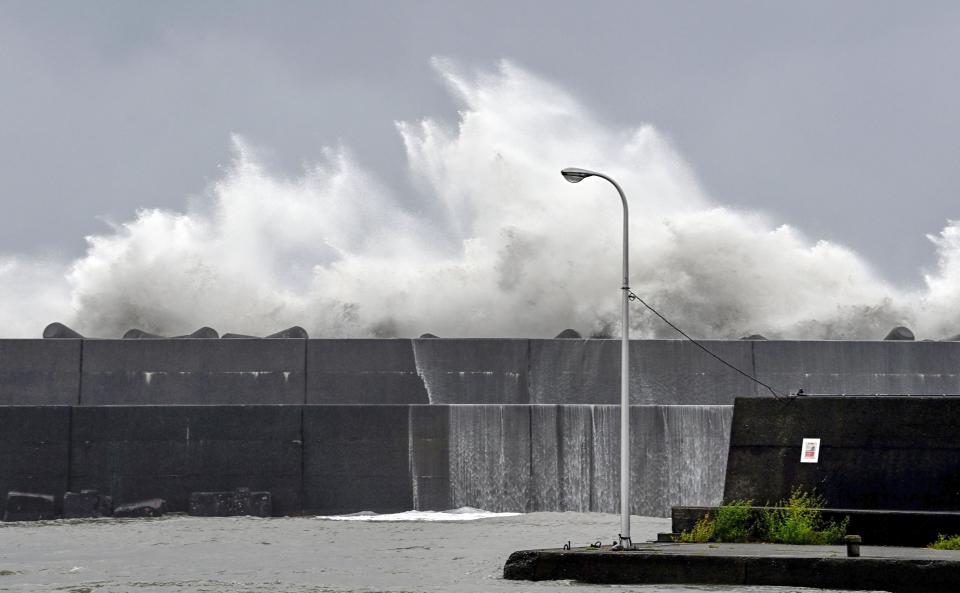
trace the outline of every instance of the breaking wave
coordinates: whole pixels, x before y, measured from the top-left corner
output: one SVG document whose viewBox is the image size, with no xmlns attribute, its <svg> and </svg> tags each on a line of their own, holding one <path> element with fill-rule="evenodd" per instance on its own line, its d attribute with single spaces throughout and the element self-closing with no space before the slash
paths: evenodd
<svg viewBox="0 0 960 593">
<path fill-rule="evenodd" d="M 761 214 L 720 207 L 707 197 L 686 162 L 655 128 L 611 129 L 560 88 L 505 60 L 492 72 L 464 72 L 453 63 L 437 59 L 433 64 L 460 105 L 459 121 L 450 126 L 436 119 L 396 123 L 405 147 L 415 196 L 384 186 L 343 148 L 329 148 L 322 160 L 291 179 L 267 170 L 248 141 L 234 136 L 234 160 L 198 203 L 184 212 L 146 209 L 104 234 L 88 237 L 87 254 L 67 266 L 12 257 L 0 260 L 2 331 L 5 336 L 36 337 L 47 322 L 60 318 L 86 335 L 115 338 L 131 327 L 173 336 L 207 324 L 223 331 L 264 335 L 296 323 L 318 337 L 411 337 L 427 331 L 446 337 L 501 336 L 549 337 L 569 326 L 588 336 L 618 334 L 620 205 L 613 188 L 598 179 L 571 186 L 558 175 L 563 166 L 597 168 L 617 178 L 630 197 L 633 288 L 696 337 L 734 338 L 754 332 L 775 338 L 880 338 L 892 325 L 907 324 L 922 337 L 942 337 L 960 330 L 960 221 L 951 221 L 932 241 L 940 260 L 919 289 L 891 287 L 857 254 L 837 243 L 811 240 L 789 225 L 776 225 Z M 640 337 L 675 337 L 659 321 L 636 310 L 631 325 Z"/>
</svg>

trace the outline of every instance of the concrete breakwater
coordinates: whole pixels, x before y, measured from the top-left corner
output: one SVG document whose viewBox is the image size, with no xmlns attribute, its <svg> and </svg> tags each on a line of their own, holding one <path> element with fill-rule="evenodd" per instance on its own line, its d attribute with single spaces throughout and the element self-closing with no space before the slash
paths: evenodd
<svg viewBox="0 0 960 593">
<path fill-rule="evenodd" d="M 615 404 L 619 403 L 619 344 L 618 340 L 450 339 L 334 339 L 133 340 L 48 339 L 44 340 L 0 340 L 0 405 L 64 405 L 365 404 Z M 708 345 L 723 358 L 785 392 L 801 389 L 808 393 L 941 395 L 960 393 L 960 342 L 708 341 Z M 688 342 L 676 340 L 638 340 L 631 342 L 632 404 L 693 404 L 732 405 L 734 397 L 768 395 L 765 390 L 713 360 Z"/>
<path fill-rule="evenodd" d="M 57 494 L 95 488 L 120 502 L 155 497 L 165 498 L 171 511 L 186 511 L 190 492 L 229 489 L 239 486 L 272 491 L 275 513 L 437 510 L 470 505 L 498 511 L 617 511 L 618 456 L 619 425 L 616 406 L 568 405 L 433 405 L 103 406 L 0 406 L 0 491 L 20 490 Z M 673 504 L 702 505 L 717 504 L 721 496 L 732 408 L 728 406 L 636 406 L 631 409 L 637 455 L 633 462 L 634 514 L 667 516 Z"/>
<path fill-rule="evenodd" d="M 441 339 L 328 340 L 320 339 L 46 340 L 0 340 L 0 492 L 23 490 L 61 495 L 68 490 L 97 489 L 120 502 L 158 496 L 169 499 L 171 511 L 184 510 L 190 491 L 229 490 L 241 486 L 273 492 L 276 513 L 444 509 L 466 505 L 497 511 L 575 510 L 617 511 L 619 342 L 615 340 Z M 633 513 L 667 516 L 671 505 L 714 505 L 722 496 L 733 397 L 765 395 L 763 390 L 686 342 L 666 340 L 632 341 Z M 939 395 L 960 393 L 960 342 L 818 342 L 710 341 L 710 347 L 727 360 L 783 391 L 801 389 L 809 393 Z"/>
</svg>

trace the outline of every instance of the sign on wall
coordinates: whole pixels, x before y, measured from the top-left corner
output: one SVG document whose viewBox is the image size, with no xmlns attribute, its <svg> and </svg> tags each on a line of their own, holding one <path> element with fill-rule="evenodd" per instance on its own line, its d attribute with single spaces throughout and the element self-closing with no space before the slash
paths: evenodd
<svg viewBox="0 0 960 593">
<path fill-rule="evenodd" d="M 801 463 L 818 463 L 820 450 L 820 438 L 804 438 L 802 442 Z"/>
</svg>

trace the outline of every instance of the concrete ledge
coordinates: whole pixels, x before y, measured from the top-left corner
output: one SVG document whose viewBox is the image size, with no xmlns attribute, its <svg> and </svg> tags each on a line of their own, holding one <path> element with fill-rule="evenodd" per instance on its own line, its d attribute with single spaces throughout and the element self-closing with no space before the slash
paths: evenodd
<svg viewBox="0 0 960 593">
<path fill-rule="evenodd" d="M 864 547 L 860 558 L 847 558 L 842 546 L 781 546 L 765 544 L 646 544 L 631 552 L 614 552 L 609 549 L 539 550 L 513 552 L 504 566 L 504 578 L 516 580 L 572 580 L 594 583 L 617 584 L 687 584 L 710 585 L 783 586 L 853 590 L 882 590 L 894 593 L 953 593 L 960 579 L 960 553 L 922 549 Z"/>
</svg>

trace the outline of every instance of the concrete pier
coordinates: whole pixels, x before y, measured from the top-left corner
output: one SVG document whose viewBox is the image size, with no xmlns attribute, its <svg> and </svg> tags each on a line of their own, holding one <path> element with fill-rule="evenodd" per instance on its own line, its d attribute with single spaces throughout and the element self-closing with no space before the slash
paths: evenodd
<svg viewBox="0 0 960 593">
<path fill-rule="evenodd" d="M 765 586 L 780 586 L 851 590 L 881 590 L 893 593 L 954 593 L 960 580 L 960 552 L 923 549 L 862 546 L 860 558 L 847 558 L 844 546 L 795 546 L 768 544 L 688 544 L 653 543 L 639 545 L 637 550 L 628 552 L 612 552 L 609 547 L 520 551 L 511 554 L 504 568 L 504 578 L 518 580 L 572 580 L 591 583 L 620 584 L 659 584 Z"/>
</svg>

